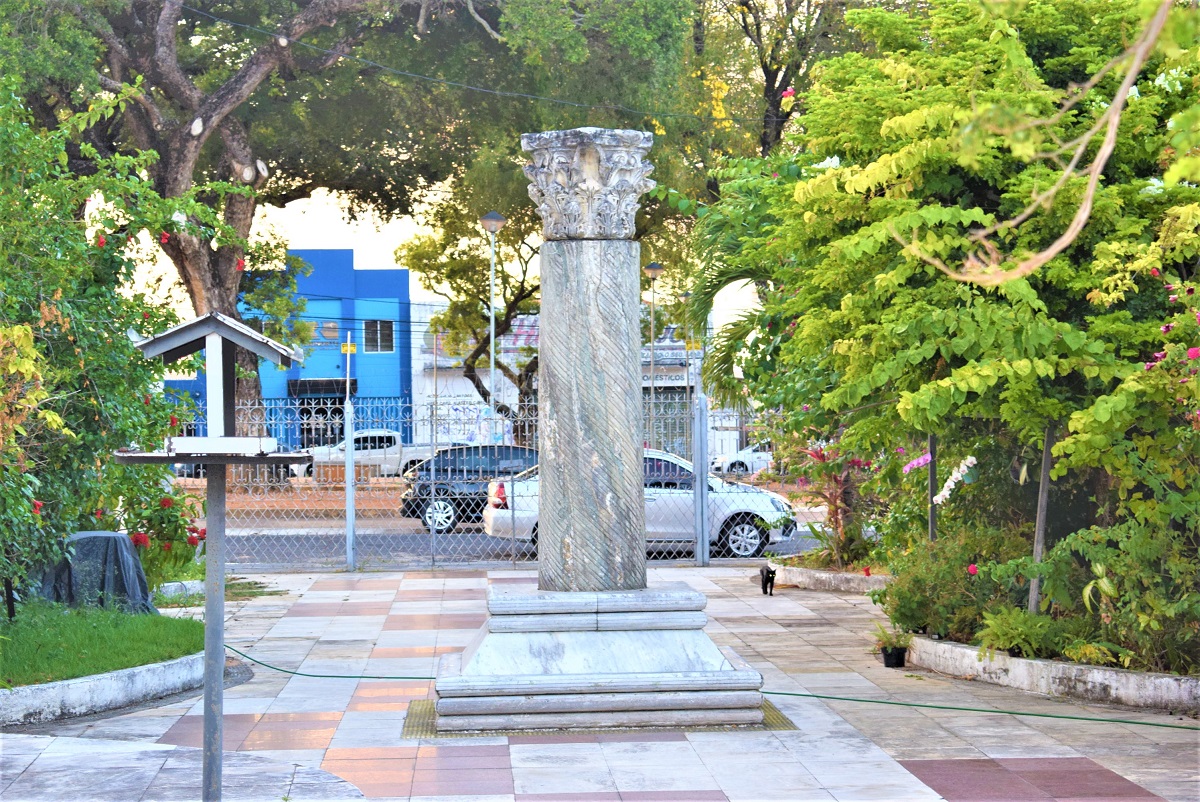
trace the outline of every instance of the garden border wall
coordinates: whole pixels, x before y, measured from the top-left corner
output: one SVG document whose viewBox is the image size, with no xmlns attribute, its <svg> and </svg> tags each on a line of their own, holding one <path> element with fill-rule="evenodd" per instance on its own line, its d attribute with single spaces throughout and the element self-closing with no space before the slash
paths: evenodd
<svg viewBox="0 0 1200 802">
<path fill-rule="evenodd" d="M 913 637 L 907 656 L 912 664 L 956 677 L 973 679 L 1055 697 L 1064 697 L 1089 701 L 1179 712 L 1200 710 L 1200 678 L 1095 666 L 1049 660 L 1019 658 L 997 651 L 991 658 L 977 659 L 978 647 L 946 641 L 936 641 L 923 637 Z"/>
<path fill-rule="evenodd" d="M 872 590 L 884 588 L 891 576 L 869 576 L 839 572 L 780 565 L 769 561 L 769 565 L 777 571 L 776 584 L 796 586 L 803 589 L 850 593 L 866 593 Z"/>
<path fill-rule="evenodd" d="M 67 680 L 0 690 L 0 725 L 35 723 L 85 715 L 120 708 L 140 702 L 198 688 L 203 685 L 204 654 L 200 653 L 168 661 Z"/>
</svg>

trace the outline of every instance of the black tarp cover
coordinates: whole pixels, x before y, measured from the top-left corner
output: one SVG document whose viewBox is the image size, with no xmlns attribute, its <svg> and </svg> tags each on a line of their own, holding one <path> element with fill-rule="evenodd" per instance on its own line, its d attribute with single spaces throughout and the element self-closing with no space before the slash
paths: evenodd
<svg viewBox="0 0 1200 802">
<path fill-rule="evenodd" d="M 44 598 L 71 606 L 93 605 L 114 607 L 135 613 L 157 613 L 136 549 L 126 534 L 108 531 L 85 531 L 71 535 L 72 556 L 62 560 L 43 575 L 41 594 Z"/>
</svg>

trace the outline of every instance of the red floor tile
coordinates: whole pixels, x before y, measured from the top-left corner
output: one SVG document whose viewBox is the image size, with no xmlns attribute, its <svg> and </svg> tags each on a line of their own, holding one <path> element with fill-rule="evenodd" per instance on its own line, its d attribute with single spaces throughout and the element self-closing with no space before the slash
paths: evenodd
<svg viewBox="0 0 1200 802">
<path fill-rule="evenodd" d="M 1129 800 L 1155 800 L 1159 797 L 1089 759 L 1083 758 L 1035 758 L 1027 759 L 914 760 L 900 762 L 904 767 L 949 802 L 1006 802 L 1010 800 L 1080 800 L 1084 799 Z"/>
</svg>

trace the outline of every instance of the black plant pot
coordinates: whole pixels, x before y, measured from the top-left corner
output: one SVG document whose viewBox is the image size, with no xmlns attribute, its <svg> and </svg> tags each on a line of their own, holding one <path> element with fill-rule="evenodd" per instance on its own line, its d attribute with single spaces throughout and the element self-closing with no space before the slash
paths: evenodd
<svg viewBox="0 0 1200 802">
<path fill-rule="evenodd" d="M 907 647 L 881 647 L 884 666 L 890 668 L 904 668 L 905 666 Z"/>
</svg>

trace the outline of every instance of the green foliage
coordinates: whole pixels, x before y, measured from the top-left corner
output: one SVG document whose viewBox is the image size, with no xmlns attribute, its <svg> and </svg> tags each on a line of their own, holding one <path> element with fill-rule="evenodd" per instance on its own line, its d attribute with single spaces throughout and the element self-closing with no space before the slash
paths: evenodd
<svg viewBox="0 0 1200 802">
<path fill-rule="evenodd" d="M 1045 642 L 1050 629 L 1050 618 L 1016 607 L 1003 605 L 990 612 L 986 611 L 982 613 L 983 625 L 978 634 L 980 649 L 978 658 L 981 662 L 985 655 L 990 659 L 996 650 L 1006 651 L 1014 656 L 1030 658 L 1040 656 L 1045 650 Z"/>
<path fill-rule="evenodd" d="M 876 623 L 874 636 L 876 644 L 880 649 L 889 648 L 908 648 L 911 643 L 913 634 L 894 628 L 885 628 L 881 623 Z"/>
<path fill-rule="evenodd" d="M 135 443 L 150 447 L 166 438 L 173 408 L 160 394 L 162 363 L 143 360 L 127 332 L 141 338 L 174 322 L 170 312 L 153 306 L 140 294 L 119 291 L 133 273 L 132 240 L 141 232 L 175 231 L 174 213 L 186 208 L 213 231 L 224 230 L 219 220 L 203 217 L 191 196 L 165 203 L 140 175 L 153 157 L 96 159 L 97 171 L 82 179 L 66 168 L 70 153 L 89 148 L 76 140 L 82 128 L 121 106 L 123 96 L 95 107 L 87 121 L 69 117 L 57 131 L 37 130 L 14 90 L 15 78 L 8 77 L 0 87 L 0 203 L 0 370 L 4 377 L 5 410 L 0 415 L 0 574 L 19 586 L 30 571 L 61 556 L 67 535 L 113 521 L 96 520 L 96 509 L 118 510 L 136 487 L 161 487 L 170 475 L 166 468 L 121 469 L 119 480 L 112 464 L 112 452 Z M 207 186 L 196 191 L 221 191 Z"/>
<path fill-rule="evenodd" d="M 202 622 L 155 615 L 131 615 L 109 608 L 68 608 L 40 601 L 23 604 L 14 622 L 0 621 L 0 683 L 18 686 L 52 682 L 169 660 L 197 653 L 203 649 L 204 626 Z"/>
<path fill-rule="evenodd" d="M 986 8 L 971 0 L 936 0 L 922 18 L 873 9 L 849 11 L 846 18 L 869 47 L 819 64 L 803 123 L 774 159 L 731 162 L 716 173 L 728 190 L 697 224 L 713 275 L 741 274 L 765 288 L 762 307 L 739 324 L 739 335 L 718 342 L 713 364 L 740 368 L 754 405 L 776 412 L 796 438 L 836 436 L 840 450 L 880 468 L 866 489 L 881 501 L 878 518 L 899 588 L 891 606 L 906 626 L 935 626 L 969 638 L 988 600 L 1001 601 L 1036 571 L 1059 606 L 1082 599 L 1076 564 L 1108 564 L 1132 547 L 1151 568 L 1175 579 L 1160 582 L 1131 569 L 1129 585 L 1107 600 L 1120 627 L 1095 642 L 1138 653 L 1133 663 L 1191 671 L 1193 587 L 1180 579 L 1198 574 L 1200 531 L 1200 308 L 1195 262 L 1200 250 L 1200 187 L 1165 174 L 1178 161 L 1179 124 L 1194 117 L 1200 94 L 1195 22 L 1173 21 L 1166 44 L 1146 64 L 1118 130 L 1117 142 L 1083 234 L 1036 274 L 991 288 L 954 281 L 929 262 L 957 263 L 976 247 L 975 230 L 1015 216 L 1058 177 L 1056 159 L 1040 157 L 1061 143 L 1083 141 L 1120 80 L 1114 73 L 1100 79 L 1095 91 L 1059 115 L 1065 97 L 1124 49 L 1141 16 L 1134 0 L 1035 0 Z M 923 517 L 924 477 L 899 473 L 898 448 L 913 456 L 929 432 L 939 435 L 941 478 L 964 456 L 977 456 L 980 483 L 959 487 L 939 509 L 939 553 L 946 533 L 981 524 L 1029 527 L 1033 514 L 1025 488 L 1008 480 L 1008 471 L 1039 452 L 1052 422 L 1061 434 L 1053 446 L 1055 503 L 1091 498 L 1084 514 L 1053 512 L 1079 529 L 1071 553 L 1052 550 L 1044 567 L 996 567 L 995 587 L 974 601 L 946 602 L 905 583 L 952 579 L 942 561 L 918 559 L 908 550 Z M 1083 180 L 1073 179 L 1018 227 L 1003 227 L 993 236 L 999 248 L 1017 255 L 1040 252 L 1062 234 L 1083 196 Z M 705 278 L 695 292 L 702 297 L 718 284 Z"/>
<path fill-rule="evenodd" d="M 980 528 L 967 531 L 944 533 L 934 542 L 914 540 L 906 551 L 894 555 L 889 565 L 893 578 L 884 590 L 871 592 L 872 598 L 881 605 L 895 626 L 903 630 L 924 632 L 963 642 L 971 641 L 980 626 L 983 612 L 998 603 L 1015 603 L 1020 595 L 1009 586 L 995 579 L 988 568 L 991 563 L 1006 561 L 1028 551 L 1028 539 L 1011 530 Z M 971 574 L 970 567 L 976 566 L 976 573 Z"/>
</svg>

